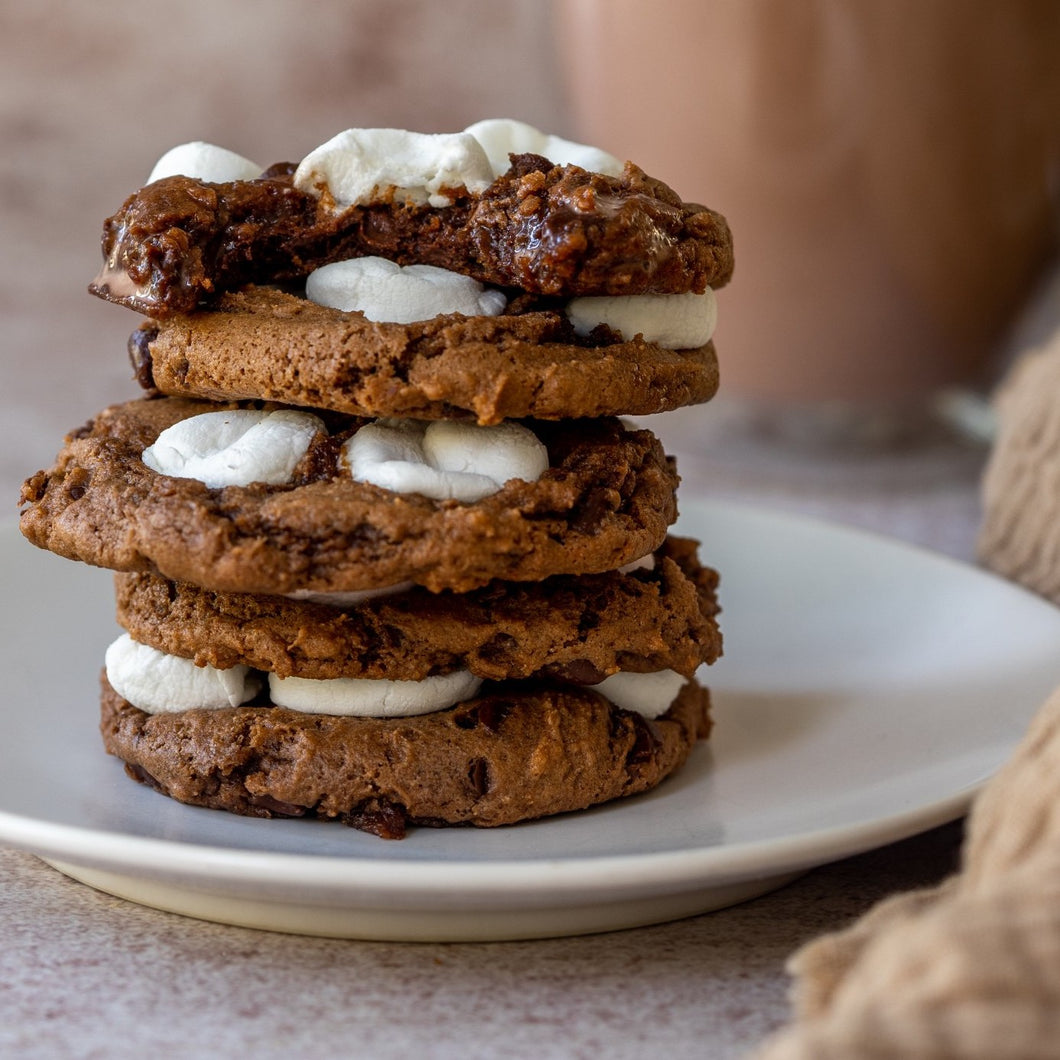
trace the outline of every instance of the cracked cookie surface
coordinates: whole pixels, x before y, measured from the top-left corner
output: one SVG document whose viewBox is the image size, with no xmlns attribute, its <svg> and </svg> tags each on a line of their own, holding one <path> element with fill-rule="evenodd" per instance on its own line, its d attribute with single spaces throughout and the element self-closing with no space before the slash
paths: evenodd
<svg viewBox="0 0 1060 1060">
<path fill-rule="evenodd" d="M 670 537 L 655 554 L 653 568 L 575 576 L 558 575 L 537 583 L 496 582 L 465 594 L 432 593 L 416 588 L 343 608 L 273 596 L 220 593 L 146 574 L 116 575 L 117 620 L 137 642 L 223 670 L 241 664 L 287 677 L 415 680 L 464 668 L 487 680 L 541 676 L 592 684 L 620 670 L 646 672 L 671 668 L 686 677 L 721 654 L 721 638 L 717 623 L 716 572 L 699 564 L 692 540 Z"/>
<path fill-rule="evenodd" d="M 222 297 L 197 313 L 171 316 L 143 326 L 130 339 L 129 349 L 141 384 L 166 394 L 220 400 L 264 399 L 352 414 L 444 418 L 471 416 L 483 424 L 522 418 L 550 419 L 653 414 L 709 400 L 718 388 L 718 369 L 713 343 L 691 350 L 669 350 L 638 337 L 626 341 L 602 334 L 597 340 L 578 340 L 562 311 L 540 310 L 491 317 L 451 314 L 412 324 L 379 323 L 272 288 L 251 287 Z"/>
<path fill-rule="evenodd" d="M 302 478 L 289 485 L 211 488 L 196 480 L 159 474 L 142 463 L 142 452 L 170 424 L 201 413 L 236 406 L 161 397 L 112 406 L 69 437 L 52 468 L 32 476 L 23 486 L 20 529 L 31 542 L 64 556 L 119 571 L 152 571 L 166 578 L 230 592 L 275 593 L 377 589 L 409 580 L 432 590 L 468 591 L 496 579 L 531 581 L 562 573 L 590 573 L 615 569 L 658 548 L 676 516 L 676 471 L 653 434 L 643 430 L 627 430 L 614 418 L 531 424 L 549 451 L 550 467 L 536 483 L 511 480 L 497 492 L 475 503 L 431 500 L 417 494 L 400 494 L 354 480 L 328 466 L 329 444 L 311 447 Z M 332 420 L 332 433 L 357 430 L 360 421 Z"/>
<path fill-rule="evenodd" d="M 429 264 L 455 271 L 487 284 L 556 296 L 699 292 L 728 282 L 733 268 L 731 235 L 724 217 L 700 205 L 685 203 L 667 186 L 628 162 L 621 177 L 608 177 L 573 166 L 557 166 L 539 155 L 513 155 L 511 168 L 480 194 L 460 193 L 449 207 L 416 206 L 386 201 L 336 211 L 326 197 L 318 199 L 292 186 L 292 165 L 272 166 L 261 179 L 214 184 L 180 176 L 164 178 L 136 191 L 103 226 L 104 269 L 89 288 L 94 294 L 151 316 L 190 312 L 224 292 L 245 286 L 303 279 L 313 268 L 346 258 L 375 255 L 403 264 Z"/>
</svg>

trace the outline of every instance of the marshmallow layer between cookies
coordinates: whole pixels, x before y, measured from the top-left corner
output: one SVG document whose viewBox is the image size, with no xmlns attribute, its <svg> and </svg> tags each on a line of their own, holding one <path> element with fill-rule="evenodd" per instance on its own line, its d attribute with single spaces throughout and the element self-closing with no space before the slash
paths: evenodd
<svg viewBox="0 0 1060 1060">
<path fill-rule="evenodd" d="M 179 713 L 193 709 L 214 710 L 239 706 L 257 698 L 267 687 L 268 705 L 302 713 L 371 718 L 412 717 L 448 709 L 473 698 L 483 680 L 463 669 L 413 680 L 356 678 L 346 677 L 318 679 L 259 674 L 242 665 L 220 670 L 140 644 L 125 633 L 109 646 L 105 660 L 106 678 L 113 690 L 132 706 L 149 714 Z M 670 669 L 645 673 L 620 671 L 589 687 L 614 706 L 653 718 L 665 713 L 688 678 Z"/>
<path fill-rule="evenodd" d="M 452 709 L 409 718 L 353 718 L 250 706 L 150 715 L 127 704 L 103 681 L 101 730 L 106 751 L 121 759 L 132 776 L 178 800 L 252 816 L 313 816 L 331 818 L 391 839 L 403 837 L 407 824 L 465 824 L 493 827 L 583 808 L 652 789 L 683 764 L 695 743 L 710 731 L 709 696 L 693 681 L 685 683 L 666 712 L 654 720 L 613 707 L 597 693 L 568 686 L 537 685 L 486 692 Z"/>
</svg>

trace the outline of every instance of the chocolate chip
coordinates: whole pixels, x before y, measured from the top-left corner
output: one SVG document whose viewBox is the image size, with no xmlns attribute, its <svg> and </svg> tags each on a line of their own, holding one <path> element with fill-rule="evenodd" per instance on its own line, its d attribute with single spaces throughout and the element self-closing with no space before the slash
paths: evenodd
<svg viewBox="0 0 1060 1060">
<path fill-rule="evenodd" d="M 158 337 L 158 327 L 150 324 L 144 324 L 133 331 L 128 339 L 127 348 L 129 359 L 134 371 L 134 377 L 136 381 L 144 390 L 153 391 L 155 387 L 152 369 L 152 358 L 150 350 L 150 343 Z"/>
<path fill-rule="evenodd" d="M 474 702 L 471 706 L 460 709 L 453 714 L 453 722 L 459 729 L 470 730 L 480 725 L 491 733 L 497 733 L 502 725 L 510 710 L 510 704 L 505 700 L 495 697 L 487 697 Z"/>
<path fill-rule="evenodd" d="M 652 760 L 658 751 L 660 742 L 650 722 L 640 714 L 630 713 L 628 716 L 632 723 L 634 731 L 634 742 L 626 758 L 627 767 L 644 763 Z"/>
<path fill-rule="evenodd" d="M 498 733 L 512 706 L 506 700 L 492 697 L 480 701 L 476 709 L 479 722 L 489 733 Z"/>
<path fill-rule="evenodd" d="M 488 662 L 497 662 L 509 658 L 518 646 L 516 639 L 509 634 L 497 633 L 479 649 L 479 654 L 482 659 Z"/>
<path fill-rule="evenodd" d="M 255 808 L 264 811 L 270 815 L 284 817 L 300 817 L 305 815 L 307 808 L 276 799 L 268 794 L 250 795 L 249 804 Z"/>
<path fill-rule="evenodd" d="M 91 473 L 83 468 L 74 468 L 68 475 L 65 482 L 65 491 L 70 499 L 76 501 L 83 497 L 91 480 Z"/>
<path fill-rule="evenodd" d="M 350 827 L 372 834 L 384 839 L 404 839 L 407 829 L 407 818 L 403 808 L 383 797 L 368 800 L 353 809 L 341 819 Z"/>
<path fill-rule="evenodd" d="M 276 180 L 289 178 L 293 176 L 297 168 L 297 163 L 289 162 L 279 162 L 271 165 L 263 171 L 259 179 L 271 179 Z"/>
<path fill-rule="evenodd" d="M 141 765 L 134 763 L 125 763 L 125 772 L 132 778 L 156 791 L 166 794 L 166 791 L 162 784 Z"/>
<path fill-rule="evenodd" d="M 594 533 L 604 517 L 617 510 L 621 505 L 621 497 L 616 491 L 605 487 L 599 488 L 594 487 L 586 491 L 577 509 L 572 513 L 571 526 L 572 530 L 583 533 Z"/>
<path fill-rule="evenodd" d="M 492 787 L 492 778 L 488 761 L 480 756 L 469 760 L 467 776 L 473 790 L 480 796 L 486 795 Z"/>
<path fill-rule="evenodd" d="M 550 677 L 560 680 L 582 685 L 596 685 L 608 676 L 591 662 L 584 660 L 573 660 L 567 663 L 550 665 L 545 671 Z"/>
</svg>

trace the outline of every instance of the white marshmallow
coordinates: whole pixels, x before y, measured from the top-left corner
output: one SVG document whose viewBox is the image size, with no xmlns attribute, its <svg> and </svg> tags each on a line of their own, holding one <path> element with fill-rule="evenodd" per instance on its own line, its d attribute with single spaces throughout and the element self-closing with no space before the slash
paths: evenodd
<svg viewBox="0 0 1060 1060">
<path fill-rule="evenodd" d="M 205 413 L 183 420 L 164 430 L 142 454 L 143 462 L 155 471 L 176 477 L 193 478 L 212 488 L 261 482 L 274 485 L 289 482 L 295 467 L 305 454 L 315 434 L 324 429 L 322 422 L 311 414 L 287 410 L 271 412 L 251 410 L 233 410 Z"/>
<path fill-rule="evenodd" d="M 648 554 L 625 565 L 619 568 L 619 573 L 631 573 L 639 569 L 655 570 L 655 557 L 653 553 Z"/>
<path fill-rule="evenodd" d="M 671 669 L 653 673 L 620 672 L 612 675 L 592 687 L 612 703 L 620 708 L 636 712 L 648 718 L 654 718 L 666 712 L 674 701 L 687 679 Z"/>
<path fill-rule="evenodd" d="M 260 673 L 242 664 L 225 670 L 196 666 L 192 660 L 167 654 L 135 641 L 126 632 L 109 646 L 105 655 L 106 678 L 117 693 L 135 707 L 151 714 L 234 707 L 253 699 L 261 689 Z M 444 710 L 473 697 L 483 682 L 466 670 L 415 681 L 400 681 L 345 678 L 322 680 L 267 675 L 272 704 L 304 713 L 367 717 L 408 717 Z M 653 719 L 667 711 L 686 680 L 672 670 L 645 674 L 619 672 L 592 687 L 615 705 Z"/>
<path fill-rule="evenodd" d="M 325 187 L 340 210 L 385 199 L 392 193 L 397 202 L 428 204 L 436 207 L 449 205 L 452 200 L 448 190 L 464 187 L 471 192 L 481 192 L 493 181 L 493 173 L 485 152 L 474 137 L 465 133 L 447 134 L 424 134 L 395 129 L 347 129 L 308 154 L 296 169 L 293 185 L 309 194 L 319 195 Z"/>
<path fill-rule="evenodd" d="M 468 316 L 494 316 L 503 312 L 507 304 L 507 297 L 499 290 L 486 288 L 478 281 L 455 272 L 430 265 L 416 264 L 404 267 L 381 257 L 365 257 L 341 261 L 321 267 L 309 275 L 306 286 L 307 297 L 313 302 L 345 311 L 360 311 L 371 321 L 406 324 L 450 313 L 461 313 Z"/>
<path fill-rule="evenodd" d="M 105 654 L 105 664 L 107 679 L 116 692 L 135 707 L 150 714 L 178 712 L 197 708 L 218 709 L 237 706 L 256 695 L 260 687 L 257 675 L 243 664 L 222 671 L 210 666 L 198 667 L 192 660 L 167 654 L 135 641 L 126 633 L 109 646 Z"/>
<path fill-rule="evenodd" d="M 714 292 L 709 288 L 702 294 L 691 293 L 668 295 L 594 296 L 573 298 L 566 306 L 566 313 L 578 335 L 585 337 L 600 323 L 606 324 L 628 340 L 639 334 L 648 342 L 670 349 L 696 348 L 705 345 L 713 335 L 717 320 L 717 310 Z"/>
<path fill-rule="evenodd" d="M 508 422 L 486 427 L 459 421 L 436 421 L 427 425 L 420 421 L 387 419 L 377 421 L 358 430 L 343 446 L 344 459 L 352 477 L 400 493 L 417 493 L 433 499 L 451 499 L 471 503 L 497 492 L 512 478 L 534 483 L 548 467 L 547 449 L 533 433 L 521 425 Z"/>
<path fill-rule="evenodd" d="M 509 153 L 531 153 L 541 155 L 558 165 L 573 164 L 590 171 L 617 177 L 623 172 L 623 163 L 613 155 L 592 146 L 578 143 L 545 133 L 525 123 L 509 119 L 486 119 L 470 126 L 464 131 L 475 137 L 485 150 L 495 175 L 499 176 L 509 170 Z"/>
<path fill-rule="evenodd" d="M 264 167 L 227 149 L 199 141 L 195 141 L 173 147 L 157 161 L 147 180 L 148 184 L 166 177 L 179 175 L 213 183 L 221 183 L 239 180 L 248 180 L 260 177 Z"/>
<path fill-rule="evenodd" d="M 458 671 L 451 674 L 429 677 L 419 681 L 400 681 L 347 678 L 320 680 L 292 677 L 283 679 L 269 673 L 270 698 L 275 705 L 306 713 L 364 717 L 410 717 L 443 710 L 474 696 L 482 681 L 467 671 Z"/>
<path fill-rule="evenodd" d="M 299 590 L 283 595 L 292 600 L 316 603 L 342 609 L 354 607 L 368 600 L 397 594 L 411 589 L 414 585 L 412 581 L 408 581 L 374 589 L 347 591 L 327 591 Z"/>
</svg>

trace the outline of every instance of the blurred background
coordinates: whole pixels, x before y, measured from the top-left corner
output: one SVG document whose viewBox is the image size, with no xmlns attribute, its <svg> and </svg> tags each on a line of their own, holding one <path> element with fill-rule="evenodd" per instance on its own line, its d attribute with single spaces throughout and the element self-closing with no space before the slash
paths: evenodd
<svg viewBox="0 0 1060 1060">
<path fill-rule="evenodd" d="M 556 68 L 547 5 L 537 1 L 447 0 L 446 4 L 405 0 L 185 0 L 175 5 L 143 0 L 100 0 L 92 5 L 60 0 L 5 0 L 0 6 L 0 112 L 5 148 L 0 155 L 0 309 L 3 331 L 1 397 L 5 433 L 0 480 L 12 514 L 22 478 L 51 462 L 65 434 L 105 406 L 137 395 L 124 345 L 139 317 L 88 295 L 85 288 L 99 268 L 101 223 L 144 180 L 158 157 L 171 146 L 191 140 L 212 141 L 263 163 L 297 158 L 348 126 L 395 126 L 428 132 L 460 130 L 483 116 L 516 116 L 543 128 L 570 129 Z"/>
<path fill-rule="evenodd" d="M 938 398 L 984 393 L 1031 330 L 1051 326 L 1060 174 L 1060 3 L 1049 0 L 511 0 L 183 0 L 182 4 L 101 0 L 89 5 L 53 0 L 6 0 L 0 7 L 0 102 L 6 148 L 0 159 L 4 384 L 0 398 L 9 440 L 0 457 L 0 486 L 13 497 L 24 475 L 50 462 L 64 433 L 109 403 L 135 395 L 123 345 L 138 318 L 85 293 L 98 265 L 101 223 L 141 181 L 167 147 L 192 139 L 212 141 L 262 163 L 296 159 L 346 126 L 399 126 L 428 132 L 457 130 L 483 117 L 510 117 L 611 150 L 727 215 L 735 233 L 737 277 L 720 298 L 718 345 L 724 388 L 716 405 L 668 416 L 657 429 L 706 460 L 700 475 L 737 490 L 745 464 L 709 465 L 722 443 L 703 440 L 706 423 L 724 440 L 749 423 L 782 463 L 767 473 L 797 496 L 808 493 L 791 466 L 806 442 L 890 444 L 938 410 Z M 964 480 L 978 472 L 975 453 L 958 461 Z M 926 472 L 930 491 L 954 468 Z"/>
</svg>

